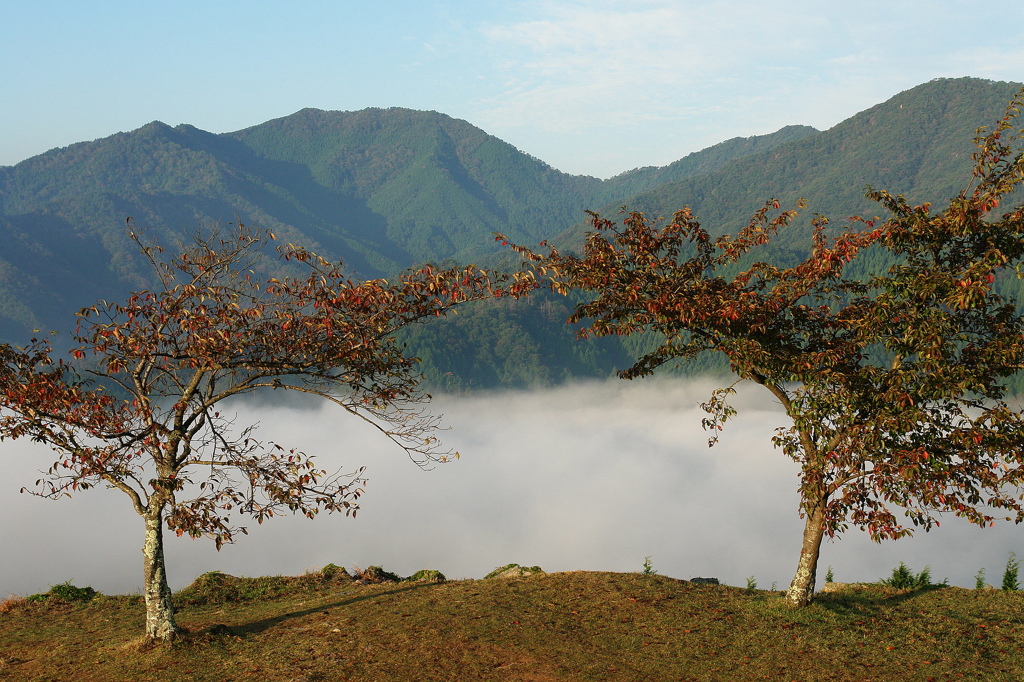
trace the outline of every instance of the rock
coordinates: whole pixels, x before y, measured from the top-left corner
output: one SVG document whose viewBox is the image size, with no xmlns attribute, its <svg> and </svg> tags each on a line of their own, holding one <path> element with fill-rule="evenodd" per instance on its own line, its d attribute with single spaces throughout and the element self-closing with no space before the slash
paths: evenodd
<svg viewBox="0 0 1024 682">
<path fill-rule="evenodd" d="M 527 577 L 535 575 L 544 575 L 545 573 L 539 566 L 525 567 L 514 563 L 498 568 L 486 575 L 484 579 L 499 578 L 512 578 Z"/>
<path fill-rule="evenodd" d="M 364 582 L 375 584 L 387 582 L 392 583 L 401 582 L 402 579 L 396 574 L 386 570 L 379 566 L 370 566 L 358 573 L 358 578 Z"/>
<path fill-rule="evenodd" d="M 424 582 L 443 583 L 447 581 L 446 577 L 440 571 L 428 569 L 423 569 L 404 579 L 407 582 Z"/>
<path fill-rule="evenodd" d="M 329 563 L 320 570 L 321 575 L 327 580 L 342 581 L 348 581 L 353 579 L 346 569 L 333 563 Z"/>
<path fill-rule="evenodd" d="M 709 577 L 696 577 L 690 579 L 689 582 L 697 584 L 719 585 L 720 583 L 719 578 Z"/>
</svg>

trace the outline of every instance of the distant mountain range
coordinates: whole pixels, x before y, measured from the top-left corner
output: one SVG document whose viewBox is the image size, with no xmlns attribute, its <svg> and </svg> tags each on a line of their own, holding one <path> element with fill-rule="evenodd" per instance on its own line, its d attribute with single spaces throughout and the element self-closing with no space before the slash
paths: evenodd
<svg viewBox="0 0 1024 682">
<path fill-rule="evenodd" d="M 935 80 L 902 93 L 823 132 L 794 124 L 769 135 L 729 140 L 665 166 L 634 169 L 607 180 L 566 174 L 461 120 L 438 113 L 395 108 L 342 112 L 308 109 L 234 133 L 212 134 L 188 125 L 172 127 L 156 121 L 134 131 L 50 151 L 0 171 L 0 340 L 23 343 L 34 329 L 70 329 L 74 311 L 100 298 L 115 299 L 150 283 L 123 229 L 128 216 L 158 240 L 171 242 L 184 231 L 205 223 L 241 221 L 272 229 L 282 238 L 345 261 L 358 276 L 381 277 L 429 260 L 507 264 L 511 257 L 494 244 L 491 233 L 499 231 L 525 244 L 547 239 L 568 245 L 579 241 L 587 208 L 614 215 L 622 206 L 664 216 L 688 204 L 715 233 L 736 229 L 769 196 L 790 203 L 803 196 L 812 211 L 837 217 L 878 211 L 862 197 L 868 183 L 919 201 L 941 202 L 962 189 L 969 174 L 972 132 L 996 120 L 1021 84 L 964 78 Z M 606 375 L 632 355 L 628 343 L 577 345 L 563 323 L 567 302 L 545 296 L 537 301 L 488 305 L 422 330 L 407 339 L 431 382 L 452 388 L 545 383 L 572 376 Z"/>
</svg>

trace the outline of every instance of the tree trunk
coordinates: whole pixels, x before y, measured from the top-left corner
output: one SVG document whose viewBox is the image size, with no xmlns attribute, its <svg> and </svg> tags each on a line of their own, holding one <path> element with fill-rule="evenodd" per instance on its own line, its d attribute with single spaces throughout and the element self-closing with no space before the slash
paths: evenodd
<svg viewBox="0 0 1024 682">
<path fill-rule="evenodd" d="M 816 572 L 824 530 L 824 501 L 818 501 L 812 509 L 807 512 L 800 557 L 795 576 L 786 594 L 786 604 L 795 607 L 803 607 L 808 605 L 812 602 L 815 583 Z"/>
<path fill-rule="evenodd" d="M 143 550 L 144 558 L 144 571 L 146 615 L 146 636 L 151 639 L 166 641 L 171 641 L 179 634 L 185 632 L 175 623 L 171 592 L 167 583 L 162 530 L 162 513 L 158 512 L 155 518 L 145 516 L 146 526 L 146 538 Z"/>
</svg>

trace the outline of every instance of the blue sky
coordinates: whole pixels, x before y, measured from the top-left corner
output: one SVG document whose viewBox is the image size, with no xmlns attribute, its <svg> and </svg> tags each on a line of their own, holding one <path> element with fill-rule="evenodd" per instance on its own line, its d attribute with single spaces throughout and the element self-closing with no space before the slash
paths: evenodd
<svg viewBox="0 0 1024 682">
<path fill-rule="evenodd" d="M 969 76 L 1024 82 L 1024 5 L 1018 0 L 994 0 L 982 5 L 966 0 L 854 0 L 848 3 L 692 0 L 556 0 L 342 1 L 152 2 L 35 0 L 31 3 L 5 2 L 0 10 L 0 165 L 11 165 L 48 149 L 140 127 L 153 120 L 192 124 L 215 133 L 237 130 L 308 107 L 342 110 L 396 106 L 440 111 L 472 123 L 564 171 L 605 177 L 639 166 L 664 164 L 730 137 L 768 133 L 793 122 L 825 129 L 899 92 L 937 77 Z"/>
</svg>

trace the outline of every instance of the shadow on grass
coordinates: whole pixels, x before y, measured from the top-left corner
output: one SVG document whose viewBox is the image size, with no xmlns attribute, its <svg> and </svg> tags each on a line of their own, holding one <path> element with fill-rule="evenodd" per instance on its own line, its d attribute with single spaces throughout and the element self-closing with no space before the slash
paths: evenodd
<svg viewBox="0 0 1024 682">
<path fill-rule="evenodd" d="M 343 607 L 363 601 L 379 599 L 404 592 L 430 587 L 435 587 L 436 583 L 420 583 L 389 590 L 358 595 L 351 598 L 324 604 L 320 604 L 315 607 L 298 611 L 291 611 L 281 615 L 231 626 L 225 629 L 233 635 L 242 636 L 257 634 L 277 626 L 289 620 L 302 617 L 335 608 Z"/>
<path fill-rule="evenodd" d="M 813 603 L 827 610 L 844 615 L 853 612 L 872 615 L 890 608 L 895 604 L 899 604 L 931 592 L 948 589 L 946 585 L 933 585 L 927 587 L 905 590 L 894 591 L 890 593 L 882 592 L 883 588 L 873 586 L 864 590 L 858 590 L 854 588 L 850 590 L 816 595 Z"/>
</svg>

